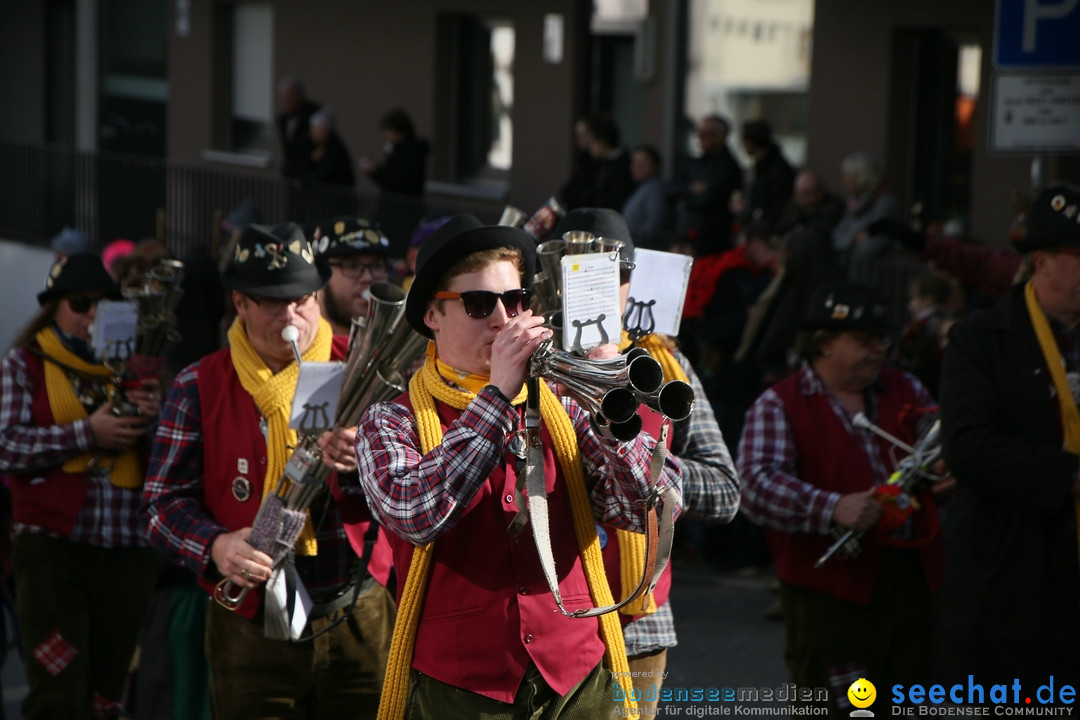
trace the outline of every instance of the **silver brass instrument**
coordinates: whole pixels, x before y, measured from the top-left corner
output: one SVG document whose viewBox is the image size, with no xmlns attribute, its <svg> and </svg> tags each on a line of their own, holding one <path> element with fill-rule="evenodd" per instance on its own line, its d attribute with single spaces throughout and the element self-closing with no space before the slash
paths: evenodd
<svg viewBox="0 0 1080 720">
<path fill-rule="evenodd" d="M 299 434 L 298 444 L 289 458 L 275 495 L 262 504 L 248 540 L 257 548 L 278 559 L 276 555 L 256 543 L 262 535 L 272 534 L 257 532 L 262 525 L 281 527 L 289 524 L 281 519 L 293 519 L 291 528 L 299 532 L 304 513 L 325 484 L 331 469 L 322 461 L 322 453 L 317 441 L 324 430 L 346 428 L 357 425 L 363 412 L 373 403 L 393 398 L 407 389 L 406 373 L 427 347 L 427 338 L 416 332 L 404 319 L 405 291 L 391 283 L 373 283 L 370 288 L 371 298 L 367 318 L 354 318 L 351 339 L 335 416 L 331 427 L 303 427 Z M 237 609 L 248 592 L 227 578 L 218 583 L 214 594 L 215 600 L 228 609 Z M 284 546 L 286 553 L 297 537 L 283 538 L 270 536 L 262 545 Z M 295 343 L 297 333 L 287 333 L 291 326 L 286 326 L 282 336 L 293 345 L 294 354 L 300 355 Z M 265 510 L 269 520 L 260 522 Z"/>
<path fill-rule="evenodd" d="M 897 505 L 910 508 L 914 502 L 913 494 L 917 486 L 924 481 L 934 482 L 940 479 L 930 472 L 930 468 L 941 458 L 942 452 L 940 441 L 940 420 L 936 420 L 916 442 L 914 446 L 909 446 L 871 422 L 862 412 L 853 417 L 853 424 L 856 428 L 869 430 L 909 454 L 897 464 L 897 468 L 885 484 L 898 486 L 899 492 Z M 842 549 L 847 557 L 854 557 L 861 552 L 860 540 L 864 532 L 835 525 L 832 531 L 835 541 L 815 563 L 813 568 L 819 568 Z"/>
<path fill-rule="evenodd" d="M 183 295 L 182 282 L 185 265 L 179 260 L 163 258 L 145 275 L 143 287 L 123 288 L 123 297 L 136 302 L 138 316 L 134 348 L 113 343 L 107 346 L 103 363 L 113 371 L 116 390 L 113 399 L 112 414 L 119 416 L 136 416 L 140 414 L 138 407 L 125 398 L 126 390 L 139 388 L 143 379 L 158 377 L 164 364 L 164 358 L 169 349 L 181 339 L 177 329 L 175 311 Z"/>
</svg>

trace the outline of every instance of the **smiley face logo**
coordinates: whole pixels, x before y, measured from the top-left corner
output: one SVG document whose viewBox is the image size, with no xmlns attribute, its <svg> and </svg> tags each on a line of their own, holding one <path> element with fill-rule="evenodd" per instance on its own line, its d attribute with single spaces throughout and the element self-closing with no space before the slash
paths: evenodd
<svg viewBox="0 0 1080 720">
<path fill-rule="evenodd" d="M 864 709 L 872 705 L 876 698 L 876 688 L 872 683 L 864 678 L 860 678 L 851 684 L 848 690 L 847 695 L 850 702 L 856 708 Z"/>
</svg>

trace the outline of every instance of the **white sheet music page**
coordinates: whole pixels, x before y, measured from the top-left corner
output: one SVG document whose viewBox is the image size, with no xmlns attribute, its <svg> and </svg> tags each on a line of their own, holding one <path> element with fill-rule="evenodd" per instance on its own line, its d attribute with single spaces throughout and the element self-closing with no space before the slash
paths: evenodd
<svg viewBox="0 0 1080 720">
<path fill-rule="evenodd" d="M 643 249 L 637 249 L 635 253 L 636 269 L 632 272 L 627 305 L 627 330 L 632 330 L 635 325 L 642 325 L 646 330 L 651 321 L 654 332 L 674 336 L 678 335 L 693 258 L 682 254 Z"/>
<path fill-rule="evenodd" d="M 121 361 L 126 360 L 134 351 L 138 320 L 138 307 L 136 302 L 131 300 L 103 300 L 98 303 L 95 318 L 90 330 L 92 347 L 96 357 L 106 360 L 115 359 Z"/>
<path fill-rule="evenodd" d="M 587 253 L 562 257 L 563 349 L 584 351 L 606 343 L 618 343 L 621 338 L 621 321 L 619 309 L 619 265 L 615 253 Z"/>
<path fill-rule="evenodd" d="M 330 427 L 336 414 L 339 395 L 344 376 L 345 365 L 340 362 L 305 362 L 300 365 L 300 371 L 290 416 L 290 428 L 310 435 Z"/>
</svg>

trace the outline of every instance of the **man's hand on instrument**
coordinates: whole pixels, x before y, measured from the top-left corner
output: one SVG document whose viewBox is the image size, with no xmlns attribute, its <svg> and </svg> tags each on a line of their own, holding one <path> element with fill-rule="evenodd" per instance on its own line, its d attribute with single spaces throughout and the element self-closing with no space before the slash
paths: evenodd
<svg viewBox="0 0 1080 720">
<path fill-rule="evenodd" d="M 491 360 L 490 383 L 498 388 L 505 397 L 512 399 L 518 395 L 528 376 L 529 360 L 541 343 L 551 335 L 551 331 L 542 325 L 545 321 L 543 317 L 526 310 L 513 318 L 509 318 L 491 344 Z"/>
<path fill-rule="evenodd" d="M 357 431 L 356 427 L 325 431 L 318 439 L 318 444 L 322 451 L 323 463 L 336 472 L 341 473 L 354 472 L 357 467 L 357 463 L 354 445 Z"/>
<path fill-rule="evenodd" d="M 220 573 L 239 587 L 254 588 L 268 580 L 273 569 L 272 558 L 256 549 L 246 541 L 251 531 L 250 527 L 219 535 L 213 542 L 211 548 L 211 557 Z"/>
<path fill-rule="evenodd" d="M 160 412 L 162 400 L 162 390 L 160 381 L 156 378 L 145 378 L 140 381 L 141 387 L 127 391 L 127 398 L 138 407 L 143 417 L 152 419 L 157 417 Z"/>
<path fill-rule="evenodd" d="M 930 468 L 930 472 L 938 479 L 930 485 L 930 489 L 934 496 L 940 498 L 948 495 L 956 484 L 956 480 L 947 467 L 945 460 L 941 459 Z"/>
<path fill-rule="evenodd" d="M 845 527 L 861 532 L 865 532 L 875 525 L 881 518 L 884 512 L 882 508 L 875 498 L 873 489 L 865 491 L 843 495 L 837 503 L 834 510 L 832 520 Z"/>
</svg>

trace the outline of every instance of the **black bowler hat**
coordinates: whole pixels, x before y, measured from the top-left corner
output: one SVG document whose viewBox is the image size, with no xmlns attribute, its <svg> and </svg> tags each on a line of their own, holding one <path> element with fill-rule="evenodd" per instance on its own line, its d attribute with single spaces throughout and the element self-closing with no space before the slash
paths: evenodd
<svg viewBox="0 0 1080 720">
<path fill-rule="evenodd" d="M 630 231 L 622 214 L 614 209 L 585 207 L 569 211 L 557 224 L 549 237 L 553 239 L 561 238 L 568 231 L 586 231 L 595 236 L 618 240 L 624 243 L 620 253 L 620 261 L 631 264 L 624 269 L 633 269 L 634 254 L 635 250 Z"/>
<path fill-rule="evenodd" d="M 446 271 L 461 260 L 476 252 L 503 247 L 517 249 L 521 252 L 524 269 L 522 284 L 523 288 L 531 288 L 536 259 L 535 240 L 521 229 L 503 226 L 485 226 L 472 214 L 459 214 L 453 216 L 422 243 L 417 256 L 417 270 L 406 300 L 405 317 L 413 328 L 430 339 L 433 332 L 423 323 L 428 302 L 433 296 Z"/>
<path fill-rule="evenodd" d="M 51 301 L 72 293 L 89 292 L 99 293 L 104 297 L 117 299 L 121 297 L 118 287 L 105 269 L 99 256 L 91 253 L 79 253 L 56 260 L 51 267 L 45 283 L 45 290 L 37 295 L 39 306 L 43 306 Z"/>
<path fill-rule="evenodd" d="M 299 297 L 317 291 L 327 283 L 333 270 L 322 261 L 316 260 L 310 244 L 297 224 L 288 223 L 272 228 L 250 225 L 244 229 L 236 244 L 232 262 L 222 275 L 226 287 L 244 294 L 283 299 Z"/>
<path fill-rule="evenodd" d="M 378 226 L 359 216 L 340 215 L 319 222 L 312 236 L 312 245 L 317 257 L 322 258 L 342 257 L 362 253 L 386 254 L 390 243 Z"/>
<path fill-rule="evenodd" d="M 1017 244 L 1018 249 L 1024 252 L 1057 247 L 1080 248 L 1080 191 L 1066 186 L 1055 186 L 1044 191 L 1035 200 L 1028 211 L 1025 226 L 1026 230 L 1024 239 Z"/>
<path fill-rule="evenodd" d="M 802 326 L 804 330 L 822 329 L 843 331 L 848 330 L 860 330 L 887 336 L 896 331 L 890 322 L 888 305 L 874 286 L 850 282 L 838 282 L 823 285 L 817 288 L 812 295 Z"/>
</svg>

